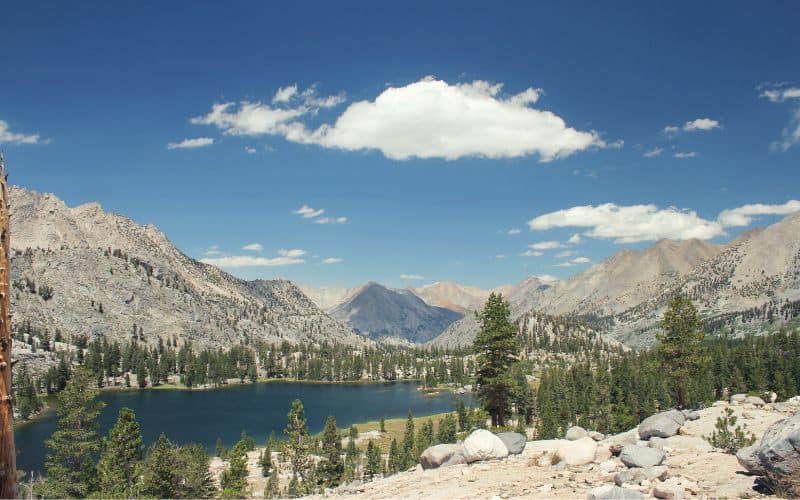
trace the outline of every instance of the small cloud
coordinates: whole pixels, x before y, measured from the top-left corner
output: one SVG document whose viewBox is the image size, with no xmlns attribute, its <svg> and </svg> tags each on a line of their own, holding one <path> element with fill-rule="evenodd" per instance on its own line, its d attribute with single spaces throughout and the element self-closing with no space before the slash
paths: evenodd
<svg viewBox="0 0 800 500">
<path fill-rule="evenodd" d="M 296 95 L 298 91 L 298 88 L 296 84 L 295 84 L 279 88 L 276 92 L 272 100 L 272 103 L 286 103 L 290 101 L 292 97 Z"/>
<path fill-rule="evenodd" d="M 556 267 L 571 267 L 582 264 L 591 263 L 590 259 L 583 257 L 577 257 L 571 260 L 559 263 L 554 265 Z"/>
<path fill-rule="evenodd" d="M 214 139 L 209 137 L 202 137 L 198 138 L 185 139 L 181 141 L 177 142 L 171 142 L 167 144 L 167 149 L 171 150 L 178 149 L 193 149 L 208 146 L 214 144 Z"/>
<path fill-rule="evenodd" d="M 513 228 L 509 230 L 508 230 L 507 234 L 510 235 L 517 235 L 521 233 L 521 230 L 517 228 Z"/>
<path fill-rule="evenodd" d="M 582 242 L 582 238 L 580 234 L 579 233 L 575 233 L 568 239 L 568 243 L 575 245 L 579 244 Z"/>
<path fill-rule="evenodd" d="M 222 253 L 221 252 L 218 245 L 212 245 L 203 251 L 203 255 L 208 257 L 220 255 Z"/>
<path fill-rule="evenodd" d="M 262 252 L 263 251 L 263 247 L 261 244 L 257 243 L 252 243 L 244 246 L 242 249 L 248 251 L 258 252 Z"/>
<path fill-rule="evenodd" d="M 547 274 L 543 274 L 545 275 L 537 275 L 536 277 L 542 281 L 549 283 L 551 283 L 559 281 L 559 278 L 555 276 Z"/>
<path fill-rule="evenodd" d="M 767 99 L 772 102 L 779 103 L 794 99 L 800 99 L 800 87 L 785 87 L 781 88 L 775 88 L 763 90 L 759 97 Z"/>
<path fill-rule="evenodd" d="M 663 150 L 662 148 L 654 148 L 643 153 L 643 157 L 647 158 L 651 158 L 659 156 L 662 154 Z"/>
<path fill-rule="evenodd" d="M 569 257 L 576 254 L 576 252 L 572 250 L 567 250 L 559 252 L 554 256 L 557 258 L 564 258 Z"/>
<path fill-rule="evenodd" d="M 314 221 L 315 224 L 343 224 L 347 223 L 348 219 L 347 217 L 342 216 L 340 217 L 322 217 L 315 220 Z"/>
<path fill-rule="evenodd" d="M 0 144 L 6 143 L 13 144 L 25 144 L 29 145 L 36 144 L 44 144 L 49 143 L 49 140 L 42 140 L 39 134 L 28 134 L 13 132 L 11 131 L 8 123 L 4 120 L 0 120 Z"/>
<path fill-rule="evenodd" d="M 254 154 L 257 152 L 256 148 L 247 146 L 249 147 L 245 147 L 245 152 L 249 154 Z"/>
<path fill-rule="evenodd" d="M 543 255 L 543 252 L 539 251 L 531 250 L 529 249 L 519 254 L 520 256 L 527 257 L 538 257 Z"/>
<path fill-rule="evenodd" d="M 343 262 L 344 259 L 336 257 L 328 257 L 322 260 L 323 265 L 324 264 L 335 264 Z"/>
<path fill-rule="evenodd" d="M 502 254 L 497 254 L 496 256 L 495 254 L 495 259 L 498 260 L 502 260 L 506 259 L 506 255 Z"/>
<path fill-rule="evenodd" d="M 314 218 L 321 215 L 326 211 L 323 209 L 315 209 L 305 204 L 302 207 L 294 211 L 294 213 L 300 215 L 304 218 Z"/>
<path fill-rule="evenodd" d="M 228 268 L 251 267 L 268 267 L 292 265 L 305 263 L 305 259 L 301 258 L 307 253 L 303 250 L 295 249 L 288 250 L 282 249 L 278 251 L 278 256 L 269 258 L 249 255 L 237 256 L 229 256 L 209 258 L 202 258 L 201 262 L 219 267 Z"/>
<path fill-rule="evenodd" d="M 721 128 L 721 124 L 716 120 L 708 118 L 700 118 L 685 122 L 682 127 L 674 126 L 666 126 L 663 131 L 666 135 L 673 135 L 681 131 L 686 132 L 709 131 L 714 129 Z"/>
<path fill-rule="evenodd" d="M 695 158 L 698 154 L 695 152 L 677 152 L 673 155 L 675 158 L 682 159 Z"/>
<path fill-rule="evenodd" d="M 401 274 L 400 277 L 403 280 L 414 280 L 416 281 L 425 279 L 424 276 L 416 274 Z"/>
<path fill-rule="evenodd" d="M 563 247 L 563 244 L 557 241 L 543 241 L 538 243 L 529 244 L 528 247 L 535 250 L 547 250 L 561 248 Z"/>
</svg>

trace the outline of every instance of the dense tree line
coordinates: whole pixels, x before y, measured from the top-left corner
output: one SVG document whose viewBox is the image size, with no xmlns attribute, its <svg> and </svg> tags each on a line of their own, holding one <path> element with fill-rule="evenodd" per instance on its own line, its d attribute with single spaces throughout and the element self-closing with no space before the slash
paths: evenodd
<svg viewBox="0 0 800 500">
<path fill-rule="evenodd" d="M 537 431 L 541 438 L 561 437 L 569 426 L 575 424 L 607 433 L 626 431 L 656 411 L 679 405 L 680 401 L 679 387 L 669 374 L 675 367 L 664 364 L 663 350 L 659 346 L 642 352 L 628 352 L 613 356 L 600 355 L 578 362 L 551 367 L 543 371 L 537 393 Z M 736 338 L 724 333 L 702 339 L 695 354 L 700 356 L 697 370 L 682 380 L 685 406 L 695 407 L 705 405 L 734 393 L 759 393 L 773 391 L 781 398 L 792 397 L 800 392 L 800 332 L 782 329 L 770 335 Z"/>
</svg>

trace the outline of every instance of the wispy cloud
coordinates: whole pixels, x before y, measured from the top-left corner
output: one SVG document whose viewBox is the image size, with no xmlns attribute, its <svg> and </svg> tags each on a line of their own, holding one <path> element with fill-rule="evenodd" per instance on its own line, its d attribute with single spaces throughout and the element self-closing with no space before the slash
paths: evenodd
<svg viewBox="0 0 800 500">
<path fill-rule="evenodd" d="M 582 238 L 580 234 L 579 233 L 575 233 L 568 239 L 568 243 L 575 245 L 582 243 Z"/>
<path fill-rule="evenodd" d="M 685 159 L 694 158 L 698 155 L 697 154 L 696 152 L 675 152 L 673 156 L 678 159 Z"/>
<path fill-rule="evenodd" d="M 214 144 L 214 139 L 209 137 L 201 137 L 195 138 L 185 139 L 181 141 L 177 142 L 171 142 L 167 144 L 167 149 L 171 150 L 180 149 L 192 149 L 204 147 Z"/>
<path fill-rule="evenodd" d="M 11 144 L 24 144 L 28 145 L 39 144 L 45 144 L 49 142 L 49 140 L 43 140 L 38 133 L 30 134 L 12 132 L 8 123 L 4 120 L 0 120 L 0 144 L 6 143 Z"/>
<path fill-rule="evenodd" d="M 263 250 L 263 245 L 262 245 L 258 243 L 252 243 L 246 245 L 242 247 L 243 250 L 257 252 L 262 252 Z"/>
<path fill-rule="evenodd" d="M 776 88 L 766 89 L 762 91 L 759 97 L 767 99 L 772 102 L 779 103 L 794 99 L 800 99 L 800 87 L 784 87 L 782 88 Z"/>
<path fill-rule="evenodd" d="M 327 265 L 340 263 L 344 261 L 344 259 L 336 257 L 328 257 L 324 259 L 323 258 L 322 263 Z"/>
<path fill-rule="evenodd" d="M 507 232 L 508 235 L 517 235 L 521 233 L 521 230 L 518 228 L 511 228 L 513 229 L 509 229 Z"/>
<path fill-rule="evenodd" d="M 417 274 L 401 274 L 400 277 L 403 280 L 409 280 L 413 281 L 424 280 L 424 276 Z"/>
<path fill-rule="evenodd" d="M 211 257 L 201 259 L 201 262 L 223 268 L 256 267 L 269 267 L 302 264 L 306 262 L 303 256 L 307 253 L 303 250 L 299 249 L 282 249 L 277 252 L 278 256 L 274 257 L 264 257 L 248 255 Z"/>
<path fill-rule="evenodd" d="M 677 133 L 681 131 L 688 132 L 709 131 L 714 129 L 721 128 L 721 124 L 716 120 L 708 118 L 697 118 L 697 119 L 685 122 L 682 126 L 666 126 L 663 131 L 665 134 L 670 135 Z"/>
<path fill-rule="evenodd" d="M 591 260 L 585 257 L 577 257 L 571 260 L 558 263 L 553 266 L 556 267 L 572 267 L 578 265 L 584 264 L 591 263 Z"/>
<path fill-rule="evenodd" d="M 605 142 L 596 131 L 582 131 L 569 127 L 562 118 L 551 112 L 534 108 L 541 95 L 540 89 L 530 88 L 516 94 L 508 95 L 502 94 L 503 84 L 477 80 L 469 83 L 451 84 L 431 76 L 404 86 L 387 88 L 372 101 L 366 100 L 352 103 L 331 123 L 312 129 L 308 127 L 307 117 L 315 116 L 320 109 L 333 107 L 344 101 L 343 95 L 319 97 L 313 87 L 301 92 L 295 84 L 279 89 L 272 98 L 271 104 L 247 101 L 214 104 L 208 114 L 192 118 L 192 124 L 215 126 L 228 135 L 277 135 L 289 141 L 351 151 L 364 150 L 378 150 L 389 159 L 402 160 L 413 158 L 441 158 L 452 160 L 464 157 L 509 158 L 536 155 L 543 162 L 565 157 L 590 148 L 621 147 L 622 141 Z"/>
<path fill-rule="evenodd" d="M 314 220 L 314 224 L 343 224 L 347 223 L 348 219 L 347 217 L 342 216 L 338 217 L 322 217 Z"/>
<path fill-rule="evenodd" d="M 298 209 L 293 212 L 305 218 L 314 218 L 321 215 L 326 211 L 323 209 L 315 209 L 305 204 Z"/>
<path fill-rule="evenodd" d="M 529 249 L 519 254 L 520 256 L 525 257 L 538 257 L 543 255 L 543 252 Z"/>
<path fill-rule="evenodd" d="M 647 158 L 651 158 L 659 156 L 663 153 L 663 148 L 654 148 L 643 153 L 643 157 Z"/>
<path fill-rule="evenodd" d="M 534 250 L 547 250 L 561 248 L 565 245 L 557 241 L 543 241 L 538 243 L 529 244 L 528 247 Z"/>
<path fill-rule="evenodd" d="M 745 205 L 731 209 L 727 209 L 721 212 L 718 217 L 718 221 L 724 226 L 731 227 L 739 227 L 751 225 L 758 215 L 786 215 L 800 211 L 800 200 L 790 200 L 783 204 L 751 204 Z"/>
</svg>

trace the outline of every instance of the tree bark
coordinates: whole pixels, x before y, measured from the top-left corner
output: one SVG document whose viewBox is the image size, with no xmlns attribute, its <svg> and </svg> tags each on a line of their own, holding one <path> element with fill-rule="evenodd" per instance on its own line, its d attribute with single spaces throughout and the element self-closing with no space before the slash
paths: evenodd
<svg viewBox="0 0 800 500">
<path fill-rule="evenodd" d="M 12 352 L 11 323 L 9 287 L 10 276 L 9 263 L 10 242 L 9 227 L 9 211 L 4 159 L 0 152 L 0 247 L 0 314 L 0 494 L 0 498 L 16 498 L 16 452 L 14 442 L 12 395 Z"/>
</svg>

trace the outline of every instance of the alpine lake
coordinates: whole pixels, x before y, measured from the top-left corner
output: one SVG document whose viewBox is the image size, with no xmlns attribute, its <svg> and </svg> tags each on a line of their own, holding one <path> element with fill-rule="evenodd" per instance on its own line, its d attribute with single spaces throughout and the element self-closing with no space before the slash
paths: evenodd
<svg viewBox="0 0 800 500">
<path fill-rule="evenodd" d="M 430 395 L 418 390 L 419 384 L 415 382 L 328 384 L 293 382 L 270 382 L 227 386 L 217 389 L 195 390 L 178 389 L 116 390 L 101 391 L 99 397 L 106 405 L 98 419 L 99 433 L 104 436 L 114 424 L 121 408 L 127 407 L 133 410 L 141 427 L 144 445 L 149 447 L 162 433 L 177 444 L 200 443 L 212 454 L 218 437 L 228 448 L 238 440 L 242 431 L 255 438 L 257 445 L 263 445 L 271 431 L 280 439 L 287 422 L 287 414 L 294 399 L 303 401 L 310 434 L 321 432 L 327 415 L 335 415 L 338 428 L 346 429 L 352 424 L 407 416 L 409 409 L 416 417 L 453 411 L 459 397 L 469 406 L 472 396 L 445 392 Z M 53 410 L 30 422 L 15 427 L 15 442 L 17 449 L 17 468 L 27 472 L 43 472 L 46 452 L 45 442 L 56 429 L 57 417 Z"/>
</svg>

